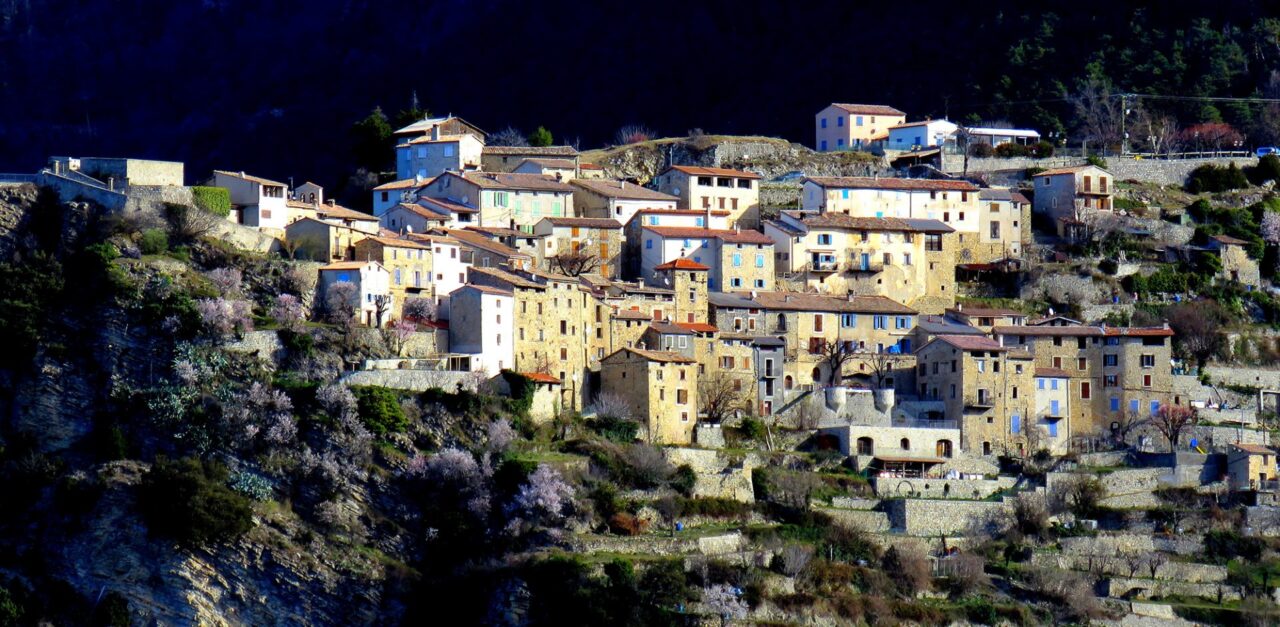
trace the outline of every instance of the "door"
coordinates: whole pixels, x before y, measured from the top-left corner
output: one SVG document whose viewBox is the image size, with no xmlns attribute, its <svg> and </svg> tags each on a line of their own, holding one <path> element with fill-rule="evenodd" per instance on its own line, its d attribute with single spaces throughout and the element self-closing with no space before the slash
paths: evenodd
<svg viewBox="0 0 1280 627">
<path fill-rule="evenodd" d="M 952 444 L 950 440 L 939 440 L 936 444 L 936 456 L 942 458 L 952 458 Z"/>
<path fill-rule="evenodd" d="M 1048 433 L 1050 438 L 1056 438 L 1058 433 L 1058 421 L 1054 420 L 1048 422 Z"/>
<path fill-rule="evenodd" d="M 869 270 L 869 253 L 861 253 L 860 260 L 861 270 L 865 271 Z"/>
</svg>

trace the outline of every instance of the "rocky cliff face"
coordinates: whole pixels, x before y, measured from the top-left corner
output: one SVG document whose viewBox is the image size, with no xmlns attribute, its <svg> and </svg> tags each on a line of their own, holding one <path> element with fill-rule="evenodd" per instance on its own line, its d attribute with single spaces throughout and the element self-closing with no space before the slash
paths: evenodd
<svg viewBox="0 0 1280 627">
<path fill-rule="evenodd" d="M 889 172 L 882 158 L 859 152 L 819 153 L 804 146 L 773 138 L 705 136 L 698 138 L 661 139 L 607 149 L 583 152 L 581 160 L 603 166 L 610 177 L 636 180 L 645 184 L 670 164 L 733 168 L 754 172 L 768 179 L 795 172 L 816 176 L 862 176 Z"/>
</svg>

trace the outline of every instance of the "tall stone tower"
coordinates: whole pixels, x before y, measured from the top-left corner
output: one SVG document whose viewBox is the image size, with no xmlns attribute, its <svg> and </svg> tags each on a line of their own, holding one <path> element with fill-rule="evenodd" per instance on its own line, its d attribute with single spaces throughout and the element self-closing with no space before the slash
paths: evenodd
<svg viewBox="0 0 1280 627">
<path fill-rule="evenodd" d="M 660 273 L 664 285 L 674 290 L 675 294 L 674 309 L 675 313 L 673 322 L 688 323 L 706 323 L 708 319 L 709 302 L 708 297 L 708 281 L 709 267 L 686 258 L 678 259 L 656 266 L 655 270 Z"/>
</svg>

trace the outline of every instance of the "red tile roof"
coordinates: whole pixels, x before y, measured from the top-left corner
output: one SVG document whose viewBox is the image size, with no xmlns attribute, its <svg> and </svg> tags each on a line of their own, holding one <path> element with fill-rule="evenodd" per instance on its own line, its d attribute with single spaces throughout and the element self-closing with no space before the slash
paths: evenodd
<svg viewBox="0 0 1280 627">
<path fill-rule="evenodd" d="M 1233 448 L 1252 454 L 1272 455 L 1276 452 L 1267 447 L 1261 445 L 1241 443 L 1232 443 Z"/>
<path fill-rule="evenodd" d="M 548 217 L 544 219 L 554 226 L 561 227 L 578 227 L 600 229 L 621 229 L 623 225 L 611 218 L 594 218 L 572 217 Z"/>
<path fill-rule="evenodd" d="M 779 310 L 861 313 L 902 314 L 906 315 L 915 314 L 915 310 L 884 296 L 834 296 L 810 293 L 792 292 L 758 292 L 749 299 L 764 309 Z"/>
<path fill-rule="evenodd" d="M 884 105 L 841 103 L 832 103 L 832 106 L 842 109 L 850 113 L 869 115 L 900 116 L 906 116 L 905 112 L 899 110 L 893 107 Z"/>
<path fill-rule="evenodd" d="M 598 179 L 574 179 L 570 184 L 589 192 L 607 198 L 615 198 L 633 200 L 645 200 L 677 203 L 678 197 L 666 194 L 638 185 L 621 181 Z"/>
<path fill-rule="evenodd" d="M 1032 177 L 1051 176 L 1077 173 L 1084 170 L 1097 167 L 1092 165 L 1085 164 L 1081 165 L 1050 169 L 1034 174 Z"/>
<path fill-rule="evenodd" d="M 263 185 L 284 187 L 287 186 L 283 183 L 255 176 L 245 174 L 244 172 L 238 172 L 214 170 L 214 174 L 219 174 Z"/>
<path fill-rule="evenodd" d="M 431 178 L 424 178 L 420 180 L 413 178 L 389 182 L 375 187 L 371 191 L 381 191 L 403 189 L 408 189 L 425 186 L 435 179 Z"/>
<path fill-rule="evenodd" d="M 676 322 L 675 324 L 680 327 L 697 333 L 716 333 L 720 330 L 715 326 L 707 323 L 698 323 Z"/>
<path fill-rule="evenodd" d="M 951 191 L 978 191 L 979 187 L 971 182 L 959 180 L 935 179 L 915 179 L 880 177 L 806 177 L 805 181 L 811 181 L 824 188 L 876 189 L 892 190 Z"/>
<path fill-rule="evenodd" d="M 1066 371 L 1060 368 L 1044 367 L 1037 367 L 1034 372 L 1034 376 L 1039 377 L 1062 378 L 1067 378 L 1071 375 Z"/>
<path fill-rule="evenodd" d="M 665 363 L 672 363 L 691 364 L 696 363 L 694 360 L 679 353 L 664 351 L 656 351 L 625 347 L 610 355 L 627 352 L 637 355 L 650 361 Z"/>
<path fill-rule="evenodd" d="M 678 166 L 669 166 L 668 170 L 676 170 L 688 174 L 698 176 L 715 176 L 759 179 L 761 176 L 752 172 L 722 168 L 676 165 Z"/>
<path fill-rule="evenodd" d="M 1225 235 L 1215 235 L 1210 238 L 1222 244 L 1231 245 L 1237 245 L 1244 246 L 1249 244 L 1249 242 L 1244 240 Z"/>
<path fill-rule="evenodd" d="M 562 384 L 561 380 L 549 374 L 532 372 L 522 372 L 521 375 L 530 380 L 538 383 L 555 384 Z"/>
<path fill-rule="evenodd" d="M 400 203 L 391 209 L 399 208 L 428 220 L 434 221 L 447 222 L 450 218 L 450 216 L 433 211 L 421 205 L 408 203 Z"/>
<path fill-rule="evenodd" d="M 800 219 L 804 226 L 812 228 L 833 228 L 866 231 L 879 231 L 941 233 L 953 233 L 955 229 L 938 220 L 928 219 L 905 219 L 886 217 L 850 216 L 843 213 L 827 212 Z M 783 228 L 789 228 L 786 224 L 782 223 Z"/>
<path fill-rule="evenodd" d="M 664 263 L 655 267 L 656 270 L 680 270 L 703 271 L 710 271 L 709 267 L 686 258 L 679 258 L 672 261 Z"/>
<path fill-rule="evenodd" d="M 941 341 L 962 350 L 1001 351 L 1006 351 L 1009 349 L 993 339 L 985 336 L 965 335 L 938 335 L 930 344 Z"/>
<path fill-rule="evenodd" d="M 1002 317 L 1006 316 L 1017 317 L 1026 317 L 1026 314 L 1015 310 L 1003 308 L 989 308 L 973 307 L 969 308 L 958 307 L 945 309 L 945 313 L 953 313 L 973 317 Z"/>
<path fill-rule="evenodd" d="M 773 240 L 761 232 L 748 229 L 744 230 L 712 229 L 697 227 L 645 226 L 644 229 L 663 237 L 679 239 L 712 238 L 731 243 L 773 245 Z"/>
</svg>

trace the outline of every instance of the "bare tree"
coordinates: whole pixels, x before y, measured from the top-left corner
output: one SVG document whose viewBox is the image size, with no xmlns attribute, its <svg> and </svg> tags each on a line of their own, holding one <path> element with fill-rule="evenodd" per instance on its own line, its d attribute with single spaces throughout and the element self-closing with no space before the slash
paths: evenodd
<svg viewBox="0 0 1280 627">
<path fill-rule="evenodd" d="M 580 250 L 567 251 L 550 258 L 552 268 L 567 276 L 576 277 L 594 271 L 602 265 L 599 256 Z"/>
<path fill-rule="evenodd" d="M 1150 418 L 1137 411 L 1126 411 L 1119 414 L 1113 422 L 1111 430 L 1111 434 L 1116 441 L 1123 446 L 1129 446 L 1129 437 L 1136 431 L 1150 422 Z"/>
<path fill-rule="evenodd" d="M 1198 421 L 1198 413 L 1190 407 L 1161 404 L 1152 418 L 1152 424 L 1169 442 L 1170 452 L 1176 451 L 1180 435 L 1186 428 L 1195 426 Z"/>
<path fill-rule="evenodd" d="M 850 343 L 822 339 L 816 351 L 820 356 L 820 362 L 828 368 L 827 384 L 831 386 L 837 385 L 843 381 L 843 371 L 844 365 L 854 358 L 857 354 Z"/>
<path fill-rule="evenodd" d="M 193 241 L 207 234 L 226 219 L 193 206 L 170 203 L 166 203 L 165 208 L 165 217 L 169 224 L 171 234 L 177 239 L 184 242 Z"/>
<path fill-rule="evenodd" d="M 1209 358 L 1218 353 L 1224 345 L 1224 339 L 1221 330 L 1225 314 L 1216 301 L 1202 301 L 1194 303 L 1183 303 L 1169 308 L 1167 315 L 1169 324 L 1176 334 L 1176 346 L 1183 355 L 1194 358 L 1198 368 L 1202 370 Z"/>
<path fill-rule="evenodd" d="M 278 240 L 279 244 L 279 250 L 282 256 L 292 261 L 297 259 L 297 255 L 303 244 L 302 238 L 293 238 L 291 239 L 286 237 Z"/>
<path fill-rule="evenodd" d="M 1134 115 L 1135 121 L 1134 127 L 1137 139 L 1145 145 L 1151 153 L 1158 155 L 1173 152 L 1178 146 L 1180 142 L 1180 131 L 1175 118 L 1171 116 L 1155 113 L 1141 107 Z"/>
<path fill-rule="evenodd" d="M 624 126 L 618 130 L 615 136 L 615 145 L 627 145 L 651 140 L 655 138 L 655 133 L 645 126 L 636 124 Z"/>
<path fill-rule="evenodd" d="M 513 126 L 509 126 L 488 136 L 485 143 L 491 146 L 510 146 L 521 147 L 528 146 L 528 137 Z"/>
<path fill-rule="evenodd" d="M 742 412 L 751 414 L 755 399 L 751 393 L 750 378 L 720 369 L 700 377 L 698 384 L 698 408 L 704 412 L 707 421 L 713 423 L 722 423 L 724 419 Z"/>
<path fill-rule="evenodd" d="M 1152 552 L 1147 557 L 1145 562 L 1150 574 L 1151 579 L 1155 578 L 1160 568 L 1164 566 L 1168 561 L 1168 557 L 1164 553 L 1158 552 Z"/>
<path fill-rule="evenodd" d="M 879 351 L 859 354 L 861 361 L 870 368 L 874 389 L 884 389 L 886 380 L 893 377 L 905 359 L 903 355 Z"/>
<path fill-rule="evenodd" d="M 375 327 L 380 327 L 388 320 L 392 304 L 392 296 L 388 294 L 373 296 L 373 302 L 375 313 L 375 317 L 373 321 Z"/>
<path fill-rule="evenodd" d="M 322 306 L 326 317 L 331 323 L 339 323 L 348 321 L 354 316 L 355 304 L 358 299 L 358 290 L 353 283 L 342 281 L 327 285 Z"/>
<path fill-rule="evenodd" d="M 1121 130 L 1124 113 L 1119 95 L 1112 93 L 1111 85 L 1105 80 L 1092 78 L 1082 84 L 1078 92 L 1069 98 L 1074 108 L 1079 131 L 1084 140 L 1098 143 L 1104 148 L 1121 142 Z"/>
</svg>

